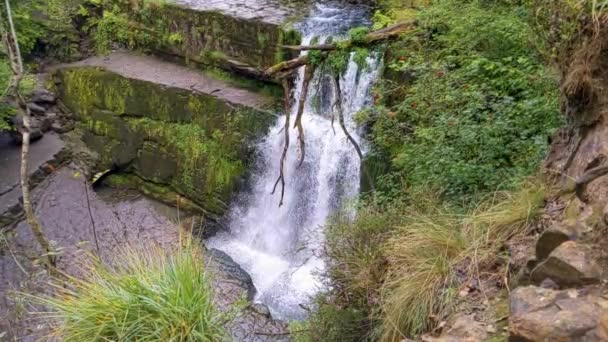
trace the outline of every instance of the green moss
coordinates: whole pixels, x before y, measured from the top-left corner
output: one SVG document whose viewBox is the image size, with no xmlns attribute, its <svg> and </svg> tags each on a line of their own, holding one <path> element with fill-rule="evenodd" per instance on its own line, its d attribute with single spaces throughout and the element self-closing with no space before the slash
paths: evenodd
<svg viewBox="0 0 608 342">
<path fill-rule="evenodd" d="M 147 182 L 135 175 L 130 173 L 116 173 L 110 175 L 103 180 L 104 184 L 114 187 L 134 189 L 138 190 L 145 194 L 162 202 L 173 206 L 178 204 L 181 209 L 189 211 L 202 212 L 205 210 L 195 203 L 181 195 L 168 186 Z"/>
<path fill-rule="evenodd" d="M 117 7 L 112 1 L 101 0 L 103 11 L 103 17 L 90 19 L 89 25 L 95 27 L 96 41 L 104 52 L 112 42 L 131 48 L 146 50 L 153 50 L 180 56 L 190 61 L 227 68 L 226 60 L 233 60 L 256 67 L 264 68 L 295 56 L 294 52 L 281 48 L 280 44 L 298 44 L 301 37 L 292 30 L 285 30 L 279 25 L 229 16 L 214 11 L 198 11 L 169 4 L 157 4 L 138 1 L 124 2 Z"/>
<path fill-rule="evenodd" d="M 273 120 L 273 116 L 269 113 L 250 108 L 229 104 L 216 97 L 131 79 L 97 68 L 84 67 L 61 69 L 56 75 L 60 99 L 76 114 L 87 133 L 86 143 L 102 157 L 100 167 L 108 168 L 113 165 L 129 170 L 144 179 L 170 187 L 179 193 L 193 200 L 210 212 L 219 213 L 223 211 L 238 178 L 242 176 L 249 153 L 247 142 L 262 135 Z"/>
</svg>

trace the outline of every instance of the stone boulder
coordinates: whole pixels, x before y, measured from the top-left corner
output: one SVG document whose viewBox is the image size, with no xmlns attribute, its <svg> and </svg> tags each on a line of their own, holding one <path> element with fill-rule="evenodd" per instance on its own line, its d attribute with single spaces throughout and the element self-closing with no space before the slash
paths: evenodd
<svg viewBox="0 0 608 342">
<path fill-rule="evenodd" d="M 36 141 L 43 137 L 46 121 L 44 120 L 39 120 L 38 118 L 32 117 L 30 120 L 30 142 Z M 16 143 L 21 144 L 22 140 L 23 122 L 23 114 L 19 114 L 11 117 L 11 123 L 14 129 L 11 133 L 11 137 Z"/>
<path fill-rule="evenodd" d="M 560 288 L 575 287 L 590 284 L 598 283 L 601 275 L 601 269 L 597 262 L 593 259 L 585 246 L 580 245 L 573 241 L 568 241 L 563 243 L 552 252 L 547 259 L 542 262 L 535 267 L 531 274 L 531 279 L 534 284 L 541 284 L 546 278 L 550 279 L 557 284 Z"/>
<path fill-rule="evenodd" d="M 564 242 L 577 239 L 578 233 L 575 226 L 562 223 L 558 223 L 543 232 L 538 239 L 536 246 L 536 261 L 544 261 L 552 252 Z"/>
<path fill-rule="evenodd" d="M 30 102 L 38 105 L 47 106 L 54 105 L 56 102 L 56 97 L 53 93 L 46 89 L 42 88 L 38 88 L 38 89 L 33 90 L 31 94 L 30 95 Z"/>
<path fill-rule="evenodd" d="M 486 326 L 482 323 L 474 319 L 474 315 L 458 315 L 449 323 L 448 328 L 444 330 L 440 337 L 436 338 L 425 338 L 424 341 L 435 342 L 469 342 L 486 341 L 488 337 Z"/>
<path fill-rule="evenodd" d="M 256 290 L 251 277 L 248 273 L 244 270 L 227 254 L 219 250 L 215 249 L 209 249 L 207 252 L 212 259 L 219 265 L 219 269 L 229 275 L 229 277 L 239 284 L 239 286 L 245 289 L 247 294 L 247 299 L 251 301 L 255 297 Z"/>
<path fill-rule="evenodd" d="M 513 291 L 510 298 L 509 341 L 515 342 L 540 341 L 581 341 L 586 342 L 607 341 L 602 337 L 605 332 L 603 321 L 608 313 L 608 300 L 602 297 L 600 289 L 591 287 L 582 289 L 557 291 L 533 286 L 519 288 Z"/>
</svg>

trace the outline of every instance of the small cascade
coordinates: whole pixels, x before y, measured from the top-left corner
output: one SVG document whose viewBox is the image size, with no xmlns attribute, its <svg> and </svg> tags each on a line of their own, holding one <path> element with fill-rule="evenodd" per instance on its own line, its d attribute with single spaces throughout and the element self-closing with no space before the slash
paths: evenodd
<svg viewBox="0 0 608 342">
<path fill-rule="evenodd" d="M 324 268 L 323 261 L 317 256 L 323 240 L 322 228 L 328 216 L 348 200 L 356 197 L 359 191 L 360 177 L 360 160 L 353 146 L 347 139 L 338 122 L 337 115 L 333 127 L 331 121 L 336 95 L 331 76 L 317 72 L 311 82 L 302 120 L 306 145 L 306 152 L 303 164 L 298 167 L 300 157 L 296 129 L 291 128 L 291 142 L 285 166 L 285 194 L 283 206 L 279 207 L 280 185 L 275 194 L 271 194 L 278 175 L 281 156 L 284 145 L 284 132 L 285 116 L 281 117 L 259 145 L 256 165 L 250 180 L 250 189 L 240 194 L 231 206 L 229 219 L 230 233 L 223 233 L 207 241 L 207 246 L 226 252 L 250 274 L 257 290 L 256 300 L 268 305 L 275 317 L 286 319 L 302 319 L 307 313 L 300 305 L 309 303 L 311 298 L 322 287 L 317 276 Z M 303 44 L 308 44 L 314 40 L 323 41 L 328 37 L 335 37 L 345 33 L 349 28 L 364 25 L 368 14 L 364 8 L 345 8 L 341 5 L 315 5 L 310 17 L 298 27 L 303 34 Z M 362 142 L 351 116 L 370 103 L 370 90 L 377 76 L 379 60 L 376 56 L 367 57 L 367 66 L 361 68 L 353 61 L 352 56 L 346 71 L 342 76 L 340 82 L 345 123 L 350 133 L 356 141 Z M 291 96 L 292 102 L 291 114 L 292 122 L 297 112 L 297 101 L 302 90 L 304 68 L 300 68 Z"/>
</svg>

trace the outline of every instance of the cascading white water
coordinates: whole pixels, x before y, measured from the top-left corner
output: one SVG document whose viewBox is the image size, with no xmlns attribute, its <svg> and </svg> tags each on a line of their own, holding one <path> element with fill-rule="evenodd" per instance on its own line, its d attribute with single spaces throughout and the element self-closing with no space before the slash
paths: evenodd
<svg viewBox="0 0 608 342">
<path fill-rule="evenodd" d="M 208 247 L 220 249 L 228 254 L 250 274 L 257 290 L 256 300 L 266 303 L 275 317 L 287 319 L 303 318 L 307 312 L 299 305 L 308 303 L 321 286 L 317 274 L 323 270 L 323 262 L 316 254 L 323 240 L 322 228 L 328 216 L 347 199 L 357 197 L 360 181 L 360 159 L 340 127 L 337 118 L 333 127 L 331 123 L 331 112 L 334 108 L 336 93 L 330 76 L 316 73 L 312 80 L 302 119 L 306 146 L 305 161 L 299 168 L 299 151 L 297 139 L 297 130 L 292 129 L 290 146 L 285 165 L 285 194 L 283 206 L 279 207 L 280 189 L 272 196 L 272 190 L 278 176 L 280 160 L 284 144 L 284 132 L 285 116 L 281 117 L 258 147 L 257 165 L 250 180 L 251 189 L 241 194 L 230 209 L 230 233 L 220 234 L 206 242 Z M 303 44 L 309 44 L 316 36 L 321 42 L 327 37 L 343 34 L 348 28 L 365 24 L 367 16 L 365 9 L 326 5 L 315 5 L 310 16 L 299 28 L 303 34 Z M 378 71 L 378 58 L 369 57 L 366 68 L 361 69 L 351 60 L 340 82 L 345 123 L 354 140 L 361 141 L 351 116 L 369 103 L 371 87 Z M 291 127 L 297 111 L 297 104 L 302 88 L 304 69 L 300 69 L 292 94 Z"/>
</svg>

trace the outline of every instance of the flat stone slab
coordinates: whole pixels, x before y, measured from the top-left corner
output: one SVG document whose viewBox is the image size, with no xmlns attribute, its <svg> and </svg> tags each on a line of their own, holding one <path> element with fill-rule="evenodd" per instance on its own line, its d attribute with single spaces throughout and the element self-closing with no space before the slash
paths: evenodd
<svg viewBox="0 0 608 342">
<path fill-rule="evenodd" d="M 294 16 L 303 11 L 307 4 L 272 0 L 172 0 L 173 3 L 199 11 L 209 11 L 218 12 L 228 16 L 270 23 L 279 25 L 284 23 Z"/>
<path fill-rule="evenodd" d="M 13 143 L 8 134 L 4 133 L 0 133 L 0 227 L 13 222 L 15 218 L 19 216 L 21 212 L 21 208 L 20 199 L 22 194 L 20 184 L 20 173 L 21 147 Z M 30 184 L 35 185 L 43 179 L 46 173 L 51 172 L 51 170 L 45 170 L 45 166 L 50 165 L 58 164 L 59 160 L 58 156 L 65 150 L 65 144 L 55 133 L 47 133 L 43 138 L 31 144 L 28 163 L 28 171 L 30 180 Z"/>
<path fill-rule="evenodd" d="M 36 213 L 48 239 L 55 242 L 60 251 L 57 267 L 72 275 L 80 274 L 79 261 L 87 251 L 97 251 L 102 260 L 111 264 L 117 252 L 126 246 L 141 247 L 152 245 L 169 248 L 179 243 L 180 229 L 175 222 L 179 222 L 180 212 L 176 209 L 147 198 L 135 191 L 109 188 L 103 188 L 96 192 L 91 187 L 80 170 L 69 166 L 60 168 L 42 182 L 32 193 Z M 14 291 L 38 295 L 46 293 L 50 290 L 46 274 L 32 260 L 40 251 L 27 223 L 21 221 L 13 231 L 6 235 L 11 251 L 0 255 L 0 332 L 8 332 L 7 340 L 32 341 L 47 340 L 48 329 L 47 322 L 37 320 L 30 310 L 22 316 L 16 316 L 19 303 L 14 301 L 9 294 Z M 234 341 L 284 341 L 286 336 L 280 334 L 287 329 L 286 324 L 260 314 L 249 308 L 245 308 L 230 322 L 226 324 L 227 333 L 231 335 Z M 211 274 L 214 302 L 219 311 L 231 310 L 234 303 L 246 295 L 247 290 L 233 274 L 223 271 L 221 264 L 211 254 L 205 253 L 205 267 Z M 278 335 L 256 335 L 255 331 Z"/>
<path fill-rule="evenodd" d="M 21 153 L 21 147 L 13 143 L 8 133 L 0 133 L 0 196 L 8 192 L 19 185 Z M 64 144 L 56 134 L 47 134 L 41 140 L 31 143 L 28 164 L 28 168 L 31 175 L 42 165 L 49 160 L 64 147 Z"/>
<path fill-rule="evenodd" d="M 90 66 L 103 68 L 127 78 L 150 82 L 161 85 L 183 89 L 210 95 L 230 103 L 258 109 L 266 108 L 274 104 L 274 99 L 250 90 L 236 87 L 225 81 L 208 76 L 199 71 L 172 63 L 150 56 L 128 52 L 118 51 L 105 56 L 97 56 L 64 66 L 73 67 L 79 67 Z"/>
</svg>

